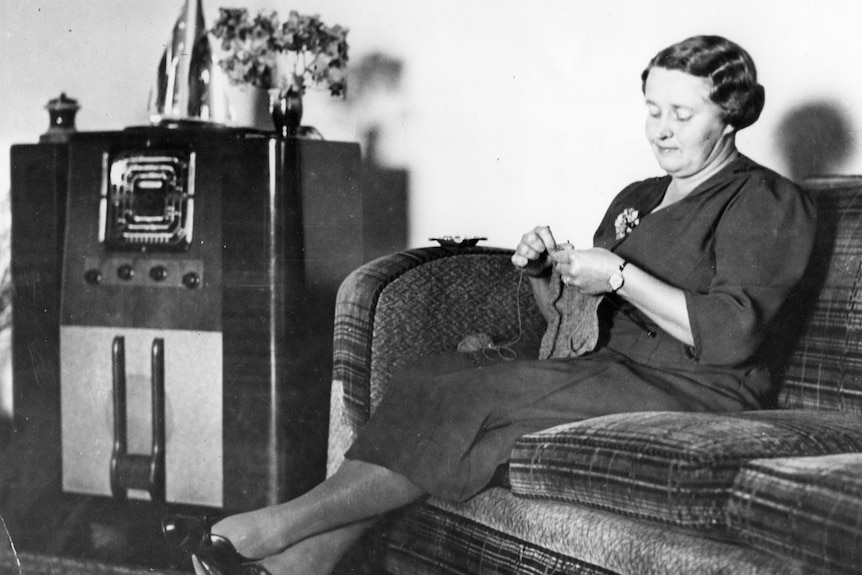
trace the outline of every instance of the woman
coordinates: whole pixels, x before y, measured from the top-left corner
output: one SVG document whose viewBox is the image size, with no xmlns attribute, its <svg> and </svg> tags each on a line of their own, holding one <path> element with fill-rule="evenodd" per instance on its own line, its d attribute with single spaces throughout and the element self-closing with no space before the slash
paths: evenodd
<svg viewBox="0 0 862 575">
<path fill-rule="evenodd" d="M 770 377 L 756 353 L 785 298 L 804 271 L 814 239 L 813 204 L 795 185 L 738 153 L 734 135 L 757 120 L 765 100 L 752 60 L 742 48 L 720 37 L 698 36 L 668 47 L 652 59 L 642 76 L 647 112 L 646 135 L 659 164 L 668 175 L 631 184 L 615 198 L 597 231 L 593 249 L 560 248 L 548 226 L 525 233 L 511 260 L 530 277 L 537 300 L 546 314 L 554 313 L 546 301 L 559 280 L 584 294 L 603 294 L 607 303 L 599 308 L 602 330 L 597 349 L 579 358 L 495 363 L 473 355 L 403 371 L 349 452 L 337 473 L 305 495 L 284 504 L 226 518 L 215 525 L 194 559 L 197 573 L 329 573 L 345 550 L 378 516 L 429 495 L 464 501 L 486 487 L 498 465 L 506 462 L 515 440 L 522 435 L 567 422 L 617 412 L 650 410 L 733 411 L 762 408 L 771 394 Z"/>
</svg>

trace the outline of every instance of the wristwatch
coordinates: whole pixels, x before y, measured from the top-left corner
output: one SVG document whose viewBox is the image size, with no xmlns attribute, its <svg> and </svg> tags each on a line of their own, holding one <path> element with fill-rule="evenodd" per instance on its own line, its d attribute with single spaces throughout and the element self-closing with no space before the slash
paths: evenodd
<svg viewBox="0 0 862 575">
<path fill-rule="evenodd" d="M 623 261 L 620 265 L 617 271 L 613 272 L 608 279 L 608 284 L 610 288 L 611 293 L 615 293 L 621 288 L 622 288 L 625 282 L 625 279 L 622 272 L 629 262 Z"/>
</svg>

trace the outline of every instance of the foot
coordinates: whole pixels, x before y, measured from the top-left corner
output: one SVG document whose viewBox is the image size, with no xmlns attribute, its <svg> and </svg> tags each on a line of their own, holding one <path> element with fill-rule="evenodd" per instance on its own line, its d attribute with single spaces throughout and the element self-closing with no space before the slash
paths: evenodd
<svg viewBox="0 0 862 575">
<path fill-rule="evenodd" d="M 281 552 L 291 542 L 284 540 L 281 536 L 282 523 L 271 507 L 259 510 L 235 515 L 226 518 L 213 525 L 212 530 L 213 535 L 221 536 L 229 540 L 233 545 L 238 553 L 253 560 L 261 559 Z"/>
<path fill-rule="evenodd" d="M 303 540 L 280 553 L 259 562 L 271 575 L 280 575 L 284 574 L 297 575 L 327 575 L 333 572 L 342 555 L 338 542 L 333 540 L 333 532 L 317 535 Z"/>
<path fill-rule="evenodd" d="M 210 523 L 206 518 L 184 515 L 174 515 L 163 518 L 162 523 L 162 530 L 163 536 L 169 547 L 181 550 L 190 555 L 198 555 L 199 563 L 203 564 L 204 570 L 208 570 L 206 563 L 202 557 L 208 558 L 210 563 L 221 566 L 224 571 L 232 572 L 240 565 L 253 560 L 238 552 L 230 539 L 212 532 Z"/>
<path fill-rule="evenodd" d="M 193 555 L 192 560 L 194 571 L 196 575 L 272 575 L 263 565 L 256 563 L 245 564 L 240 566 L 236 566 L 230 569 L 224 569 L 223 566 L 216 565 L 198 557 Z"/>
</svg>

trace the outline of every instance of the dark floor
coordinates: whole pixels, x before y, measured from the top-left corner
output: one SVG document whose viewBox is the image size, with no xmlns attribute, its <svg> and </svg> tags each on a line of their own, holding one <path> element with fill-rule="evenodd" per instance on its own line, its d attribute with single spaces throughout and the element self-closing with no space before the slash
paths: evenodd
<svg viewBox="0 0 862 575">
<path fill-rule="evenodd" d="M 189 556 L 163 545 L 160 522 L 164 516 L 178 512 L 218 518 L 223 512 L 210 508 L 199 508 L 132 500 L 122 501 L 110 498 L 68 494 L 61 491 L 60 453 L 58 419 L 50 414 L 32 413 L 14 426 L 7 420 L 0 419 L 0 514 L 3 520 L 0 526 L 0 575 L 57 575 L 151 575 L 192 573 Z M 379 533 L 373 532 L 357 544 L 339 566 L 337 573 L 344 575 L 372 575 L 378 572 L 384 538 L 378 535 L 386 530 L 381 524 Z"/>
<path fill-rule="evenodd" d="M 0 422 L 0 510 L 4 525 L 0 539 L 0 560 L 8 564 L 0 566 L 0 572 L 17 572 L 12 551 L 30 559 L 41 556 L 143 568 L 151 572 L 176 569 L 189 570 L 188 557 L 161 544 L 160 520 L 166 513 L 175 512 L 177 508 L 140 501 L 119 501 L 104 497 L 92 497 L 61 493 L 59 466 L 54 464 L 59 446 L 49 445 L 48 440 L 53 434 L 43 426 L 44 419 L 33 425 L 19 424 L 16 429 L 7 421 Z M 202 513 L 213 510 L 184 508 L 183 511 Z M 28 569 L 25 561 L 25 573 L 39 572 L 37 568 Z"/>
<path fill-rule="evenodd" d="M 125 572 L 129 569 L 141 569 L 150 573 L 171 570 L 192 571 L 190 560 L 184 553 L 167 548 L 162 541 L 161 522 L 164 516 L 177 513 L 193 514 L 217 518 L 226 512 L 221 510 L 135 500 L 122 501 L 108 497 L 78 495 L 62 492 L 59 387 L 55 377 L 44 377 L 45 370 L 39 371 L 43 363 L 34 363 L 33 376 L 23 379 L 29 386 L 25 400 L 17 403 L 15 423 L 0 418 L 0 511 L 5 527 L 0 529 L 0 573 L 18 573 L 11 547 L 23 558 L 45 557 L 84 562 L 83 572 Z M 297 417 L 292 424 L 303 428 L 303 440 L 290 442 L 296 449 L 299 444 L 307 447 L 298 457 L 308 469 L 301 473 L 309 477 L 301 482 L 304 490 L 323 478 L 324 471 L 330 373 L 327 362 L 331 356 L 331 332 L 314 336 L 329 340 L 319 344 L 315 338 L 312 348 L 291 364 L 296 381 L 316 381 L 313 405 L 321 407 L 308 414 L 313 423 Z M 58 567 L 55 562 L 23 569 L 25 574 L 79 572 L 65 563 Z M 316 305 L 311 308 L 331 310 L 333 306 Z M 113 571 L 103 565 L 117 566 Z"/>
</svg>

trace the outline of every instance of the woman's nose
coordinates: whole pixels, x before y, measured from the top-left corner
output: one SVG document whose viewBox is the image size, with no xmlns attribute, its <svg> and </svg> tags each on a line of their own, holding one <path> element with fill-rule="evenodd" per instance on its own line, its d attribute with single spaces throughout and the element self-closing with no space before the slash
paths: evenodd
<svg viewBox="0 0 862 575">
<path fill-rule="evenodd" d="M 673 135 L 673 131 L 669 121 L 666 119 L 662 119 L 658 122 L 656 134 L 658 138 L 663 139 L 669 138 Z"/>
</svg>

